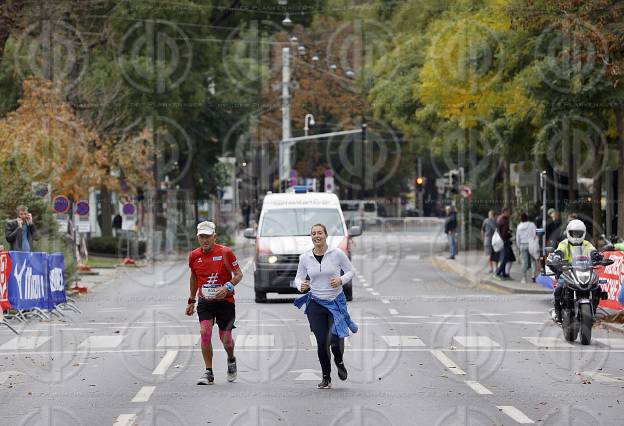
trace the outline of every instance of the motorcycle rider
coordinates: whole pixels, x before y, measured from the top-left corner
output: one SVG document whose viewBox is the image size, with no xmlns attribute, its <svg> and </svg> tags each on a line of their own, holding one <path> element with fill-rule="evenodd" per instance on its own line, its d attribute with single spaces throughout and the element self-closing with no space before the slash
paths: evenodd
<svg viewBox="0 0 624 426">
<path fill-rule="evenodd" d="M 567 238 L 560 242 L 556 250 L 549 256 L 549 261 L 564 260 L 571 263 L 574 256 L 590 256 L 593 262 L 599 261 L 601 256 L 600 254 L 590 242 L 585 240 L 586 230 L 585 224 L 581 220 L 575 219 L 569 222 L 566 229 L 566 234 Z M 564 282 L 560 281 L 554 291 L 554 299 L 555 321 L 561 324 L 562 320 L 562 311 L 561 300 L 564 287 Z M 553 269 L 558 279 L 562 271 Z"/>
</svg>

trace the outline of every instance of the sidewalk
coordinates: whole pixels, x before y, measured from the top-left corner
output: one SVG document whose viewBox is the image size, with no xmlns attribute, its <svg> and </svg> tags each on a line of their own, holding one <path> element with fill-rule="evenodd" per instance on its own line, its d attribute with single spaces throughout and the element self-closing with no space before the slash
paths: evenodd
<svg viewBox="0 0 624 426">
<path fill-rule="evenodd" d="M 434 265 L 441 269 L 453 272 L 465 278 L 475 286 L 485 286 L 508 293 L 519 294 L 550 294 L 553 292 L 545 288 L 538 284 L 530 282 L 523 284 L 520 282 L 522 275 L 520 262 L 515 262 L 512 266 L 510 274 L 514 279 L 507 281 L 500 281 L 492 276 L 488 271 L 488 267 L 486 263 L 486 258 L 483 251 L 474 251 L 460 252 L 453 261 L 443 256 L 439 255 L 433 257 Z"/>
</svg>

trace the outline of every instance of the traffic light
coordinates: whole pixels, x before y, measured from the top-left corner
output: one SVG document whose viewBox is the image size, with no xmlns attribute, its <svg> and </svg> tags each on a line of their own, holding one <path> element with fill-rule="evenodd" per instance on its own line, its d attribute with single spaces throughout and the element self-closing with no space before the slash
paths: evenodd
<svg viewBox="0 0 624 426">
<path fill-rule="evenodd" d="M 421 176 L 415 178 L 415 186 L 417 191 L 421 192 L 424 190 L 426 182 L 426 178 Z"/>
</svg>

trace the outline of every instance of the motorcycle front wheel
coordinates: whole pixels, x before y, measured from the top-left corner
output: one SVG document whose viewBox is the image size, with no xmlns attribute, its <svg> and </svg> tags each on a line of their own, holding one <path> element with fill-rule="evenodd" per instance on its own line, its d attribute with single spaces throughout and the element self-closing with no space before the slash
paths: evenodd
<svg viewBox="0 0 624 426">
<path fill-rule="evenodd" d="M 581 344 L 585 345 L 589 345 L 591 342 L 591 338 L 593 323 L 593 318 L 591 305 L 587 303 L 580 305 L 580 313 L 581 321 L 580 334 L 580 338 Z"/>
<path fill-rule="evenodd" d="M 579 331 L 578 322 L 575 317 L 573 309 L 562 309 L 562 327 L 565 340 L 570 342 L 575 341 L 578 335 Z"/>
</svg>

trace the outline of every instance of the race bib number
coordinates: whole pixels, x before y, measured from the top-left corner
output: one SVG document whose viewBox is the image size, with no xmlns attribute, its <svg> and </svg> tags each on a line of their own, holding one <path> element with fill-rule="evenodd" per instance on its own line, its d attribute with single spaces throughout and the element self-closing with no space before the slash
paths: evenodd
<svg viewBox="0 0 624 426">
<path fill-rule="evenodd" d="M 222 286 L 218 284 L 203 284 L 201 288 L 201 293 L 204 299 L 210 300 L 214 299 L 217 292 Z"/>
</svg>

